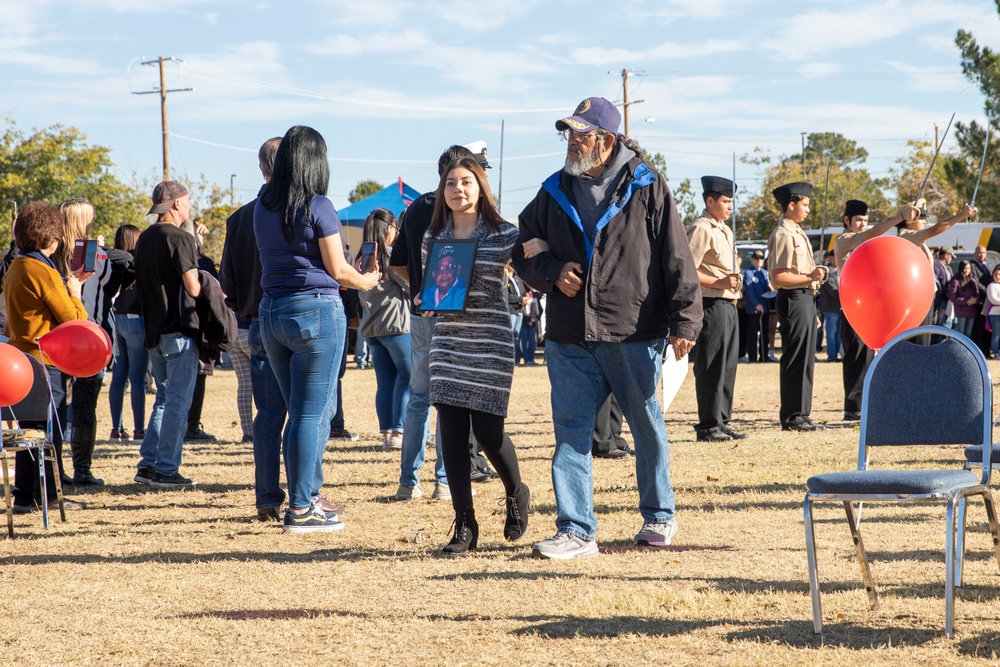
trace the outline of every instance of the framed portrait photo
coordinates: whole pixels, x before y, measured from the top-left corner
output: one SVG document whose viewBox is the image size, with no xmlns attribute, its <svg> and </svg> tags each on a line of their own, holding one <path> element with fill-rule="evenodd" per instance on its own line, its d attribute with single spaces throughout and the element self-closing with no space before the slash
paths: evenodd
<svg viewBox="0 0 1000 667">
<path fill-rule="evenodd" d="M 465 310 L 471 281 L 478 242 L 470 239 L 461 240 L 435 240 L 430 242 L 424 276 L 420 310 L 438 312 L 460 312 Z"/>
</svg>

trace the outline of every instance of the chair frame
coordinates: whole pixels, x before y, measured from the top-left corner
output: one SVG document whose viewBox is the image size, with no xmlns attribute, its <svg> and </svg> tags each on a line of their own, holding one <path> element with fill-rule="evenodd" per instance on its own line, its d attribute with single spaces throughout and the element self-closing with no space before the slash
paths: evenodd
<svg viewBox="0 0 1000 667">
<path fill-rule="evenodd" d="M 23 428 L 18 424 L 19 438 L 9 445 L 0 445 L 0 467 L 3 477 L 3 489 L 7 521 L 8 537 L 14 538 L 13 510 L 9 474 L 9 461 L 18 451 L 28 451 L 37 462 L 38 466 L 43 528 L 50 528 L 47 481 L 45 471 L 45 462 L 50 462 L 54 467 L 55 488 L 61 521 L 65 523 L 66 517 L 62 485 L 58 467 L 58 454 L 51 437 L 55 412 L 49 375 L 43 364 L 30 355 L 25 354 L 33 369 L 35 380 L 29 394 L 22 402 L 32 400 L 32 393 L 45 391 L 46 415 L 46 425 L 44 438 L 26 438 Z M 14 406 L 3 406 L 3 418 L 9 417 L 16 421 L 18 417 Z M 39 379 L 44 379 L 44 386 L 38 385 Z M 28 421 L 34 421 L 29 416 Z"/>
<path fill-rule="evenodd" d="M 830 501 L 843 503 L 869 603 L 872 610 L 877 611 L 880 607 L 860 527 L 860 519 L 854 505 L 864 501 L 923 502 L 946 500 L 945 568 L 945 635 L 953 638 L 955 588 L 961 585 L 962 558 L 964 547 L 966 497 L 983 496 L 996 559 L 1000 568 L 1000 533 L 995 505 L 989 486 L 991 466 L 992 422 L 992 382 L 990 370 L 980 350 L 965 337 L 939 326 L 923 326 L 905 332 L 892 339 L 874 359 L 865 377 L 858 455 L 858 471 L 868 471 L 870 448 L 867 438 L 868 413 L 871 381 L 887 351 L 899 343 L 921 335 L 932 334 L 951 338 L 965 347 L 977 362 L 983 384 L 983 442 L 983 463 L 980 483 L 926 494 L 876 494 L 806 493 L 803 507 L 813 616 L 814 634 L 822 634 L 822 615 L 816 553 L 812 503 Z"/>
</svg>

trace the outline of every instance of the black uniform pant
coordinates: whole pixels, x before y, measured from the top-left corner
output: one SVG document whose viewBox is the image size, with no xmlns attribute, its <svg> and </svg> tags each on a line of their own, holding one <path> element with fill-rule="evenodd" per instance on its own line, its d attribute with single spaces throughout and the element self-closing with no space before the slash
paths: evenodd
<svg viewBox="0 0 1000 667">
<path fill-rule="evenodd" d="M 623 425 L 623 414 L 620 406 L 612 392 L 597 413 L 592 440 L 592 451 L 593 455 L 610 454 L 619 449 L 628 449 L 628 444 L 621 436 Z"/>
<path fill-rule="evenodd" d="M 753 312 L 747 314 L 747 354 L 748 358 L 751 363 L 764 362 L 768 361 L 769 343 L 769 339 L 766 322 L 769 317 L 768 313 Z"/>
<path fill-rule="evenodd" d="M 812 289 L 779 289 L 776 301 L 776 307 L 782 339 L 782 352 L 779 369 L 780 387 L 780 421 L 787 424 L 798 417 L 810 417 L 812 400 L 816 336 L 816 310 Z"/>
<path fill-rule="evenodd" d="M 703 302 L 703 328 L 694 350 L 693 369 L 699 419 L 696 429 L 710 429 L 730 423 L 735 379 L 739 354 L 738 339 L 737 308 L 732 300 L 705 298 Z"/>
<path fill-rule="evenodd" d="M 844 412 L 860 412 L 861 408 L 864 379 L 868 368 L 873 359 L 873 351 L 868 348 L 853 328 L 843 311 L 841 309 L 840 330 L 840 335 L 843 359 L 843 380 L 845 396 L 844 401 Z"/>
</svg>

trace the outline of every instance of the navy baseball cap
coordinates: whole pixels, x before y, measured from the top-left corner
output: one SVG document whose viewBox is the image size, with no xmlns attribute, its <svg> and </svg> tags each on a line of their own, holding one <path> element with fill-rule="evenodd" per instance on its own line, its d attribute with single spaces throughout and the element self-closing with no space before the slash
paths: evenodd
<svg viewBox="0 0 1000 667">
<path fill-rule="evenodd" d="M 621 120 L 621 114 L 613 103 L 602 97 L 591 97 L 582 101 L 576 108 L 571 116 L 556 121 L 555 126 L 558 131 L 572 130 L 580 133 L 588 132 L 594 129 L 603 129 L 612 133 L 617 133 Z"/>
</svg>

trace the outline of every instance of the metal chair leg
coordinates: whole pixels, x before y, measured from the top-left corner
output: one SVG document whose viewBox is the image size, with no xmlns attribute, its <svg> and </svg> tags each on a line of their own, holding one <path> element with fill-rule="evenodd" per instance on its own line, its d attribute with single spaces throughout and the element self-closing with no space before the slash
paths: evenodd
<svg viewBox="0 0 1000 667">
<path fill-rule="evenodd" d="M 54 473 L 56 496 L 60 513 L 61 522 L 66 523 L 66 517 L 61 476 L 58 470 L 58 455 L 54 444 L 50 443 L 45 443 L 44 448 L 50 452 L 51 456 Z"/>
<path fill-rule="evenodd" d="M 984 504 L 985 504 L 991 538 L 993 542 L 993 546 L 998 565 L 1000 568 L 1000 527 L 998 527 L 997 513 L 990 488 L 986 488 L 983 494 Z"/>
<path fill-rule="evenodd" d="M 947 638 L 953 638 L 954 612 L 954 604 L 956 577 L 955 537 L 956 533 L 956 509 L 957 499 L 953 496 L 949 496 L 946 509 L 945 562 L 946 567 L 945 580 L 945 633 Z"/>
<path fill-rule="evenodd" d="M 968 500 L 965 496 L 958 499 L 958 507 L 955 538 L 955 587 L 961 587 L 963 582 L 964 568 L 964 554 L 967 523 L 966 521 Z"/>
<path fill-rule="evenodd" d="M 870 568 L 862 538 L 857 517 L 854 510 L 853 503 L 849 501 L 844 501 L 844 506 L 857 555 L 862 576 L 869 599 L 871 609 L 876 611 L 880 608 L 877 595 L 871 574 Z"/>
<path fill-rule="evenodd" d="M 11 493 L 9 478 L 9 469 L 7 457 L 5 453 L 0 453 L 0 465 L 2 465 L 4 496 L 6 508 L 6 514 L 9 539 L 14 537 L 13 515 Z"/>
<path fill-rule="evenodd" d="M 804 522 L 809 574 L 810 578 L 810 588 L 813 616 L 814 634 L 822 634 L 822 617 L 815 542 L 814 527 L 810 500 L 807 494 L 804 503 Z"/>
<path fill-rule="evenodd" d="M 40 493 L 42 514 L 43 526 L 45 529 L 49 529 L 49 518 L 47 488 L 47 481 L 44 468 L 46 456 L 44 448 L 37 448 L 37 457 L 38 469 L 40 484 Z"/>
</svg>

